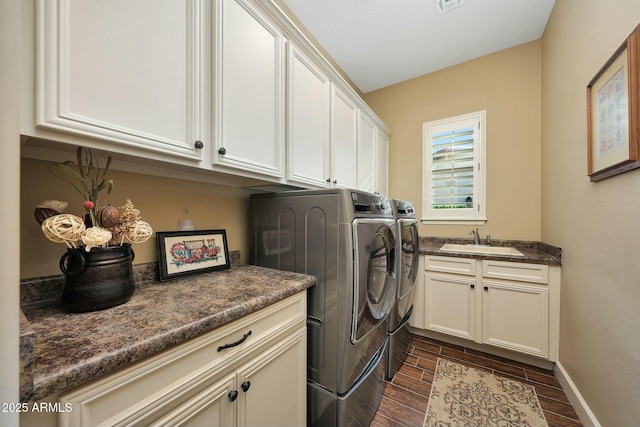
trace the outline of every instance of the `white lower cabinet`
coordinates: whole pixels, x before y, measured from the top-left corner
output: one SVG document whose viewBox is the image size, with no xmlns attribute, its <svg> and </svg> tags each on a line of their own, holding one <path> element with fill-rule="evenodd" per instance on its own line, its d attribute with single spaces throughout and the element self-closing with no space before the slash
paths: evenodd
<svg viewBox="0 0 640 427">
<path fill-rule="evenodd" d="M 246 427 L 259 426 L 306 426 L 306 348 L 305 331 L 301 330 L 297 335 L 283 342 L 277 347 L 246 364 L 238 369 L 238 379 L 240 396 L 238 400 L 238 426 Z"/>
<path fill-rule="evenodd" d="M 472 340 L 476 340 L 476 304 L 475 281 L 473 277 L 458 277 L 451 275 L 442 275 L 425 273 L 426 289 L 426 329 L 432 330 Z"/>
<path fill-rule="evenodd" d="M 73 410 L 59 415 L 57 426 L 110 426 L 133 425 L 158 426 L 296 426 L 306 425 L 306 293 L 303 292 L 176 347 L 138 362 L 61 394 L 58 399 L 61 405 L 70 404 Z"/>
<path fill-rule="evenodd" d="M 160 415 L 150 411 L 146 420 L 136 420 L 136 423 L 152 426 L 226 426 L 233 426 L 237 424 L 234 406 L 229 397 L 237 388 L 236 375 L 231 374 L 218 381 L 214 382 L 197 392 L 187 396 L 185 400 L 156 419 L 154 417 Z"/>
<path fill-rule="evenodd" d="M 423 289 L 415 293 L 422 300 L 416 307 L 423 307 L 422 324 L 416 322 L 411 325 L 418 328 L 454 336 L 472 341 L 555 361 L 558 355 L 560 267 L 534 264 L 452 257 L 432 256 L 427 255 L 424 259 L 424 274 Z"/>
<path fill-rule="evenodd" d="M 285 340 L 277 347 L 259 356 L 230 374 L 205 386 L 205 388 L 185 397 L 183 401 L 155 420 L 153 411 L 141 424 L 152 426 L 187 426 L 194 427 L 203 426 L 211 427 L 268 425 L 273 426 L 303 425 L 306 415 L 304 408 L 306 404 L 301 386 L 306 387 L 305 373 L 295 368 L 304 357 L 305 353 L 304 333 L 301 332 Z M 292 368 L 291 374 L 285 375 Z"/>
<path fill-rule="evenodd" d="M 548 294 L 546 286 L 510 283 L 483 280 L 482 309 L 482 342 L 488 344 L 537 356 L 548 357 Z"/>
</svg>

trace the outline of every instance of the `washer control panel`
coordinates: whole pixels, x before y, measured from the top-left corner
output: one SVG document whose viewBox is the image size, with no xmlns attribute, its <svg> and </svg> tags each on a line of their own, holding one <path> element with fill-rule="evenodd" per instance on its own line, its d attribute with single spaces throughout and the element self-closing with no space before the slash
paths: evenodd
<svg viewBox="0 0 640 427">
<path fill-rule="evenodd" d="M 379 216 L 393 216 L 393 212 L 391 202 L 391 200 L 382 196 L 374 194 L 362 192 L 352 191 L 351 196 L 354 214 L 369 214 Z"/>
</svg>

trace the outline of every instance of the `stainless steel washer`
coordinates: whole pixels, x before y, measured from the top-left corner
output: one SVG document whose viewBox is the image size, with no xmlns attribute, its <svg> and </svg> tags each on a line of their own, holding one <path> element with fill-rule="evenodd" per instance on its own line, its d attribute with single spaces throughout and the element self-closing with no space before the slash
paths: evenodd
<svg viewBox="0 0 640 427">
<path fill-rule="evenodd" d="M 408 325 L 413 309 L 413 292 L 416 281 L 418 268 L 419 246 L 416 215 L 413 206 L 410 202 L 398 200 L 391 200 L 397 225 L 396 263 L 397 292 L 395 305 L 389 317 L 388 327 L 389 335 L 389 344 L 387 350 L 386 378 L 391 380 L 406 358 L 410 347 L 411 341 Z"/>
<path fill-rule="evenodd" d="M 385 355 L 387 344 L 387 319 L 396 299 L 395 262 L 396 225 L 390 200 L 377 195 L 344 189 L 314 190 L 308 190 L 252 195 L 250 205 L 251 234 L 252 240 L 251 262 L 262 266 L 299 272 L 316 276 L 318 284 L 308 290 L 307 340 L 308 344 L 307 382 L 308 426 L 369 426 L 379 404 L 384 388 Z"/>
</svg>

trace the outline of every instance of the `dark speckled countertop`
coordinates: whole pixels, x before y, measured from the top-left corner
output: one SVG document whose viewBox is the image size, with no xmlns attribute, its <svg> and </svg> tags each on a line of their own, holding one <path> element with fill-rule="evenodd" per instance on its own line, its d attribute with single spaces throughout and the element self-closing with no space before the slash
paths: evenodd
<svg viewBox="0 0 640 427">
<path fill-rule="evenodd" d="M 542 242 L 513 240 L 492 240 L 492 246 L 496 246 L 513 247 L 519 250 L 524 256 L 478 254 L 444 251 L 440 249 L 442 245 L 446 243 L 469 244 L 473 243 L 471 239 L 431 237 L 420 237 L 420 243 L 419 247 L 421 255 L 433 255 L 470 258 L 508 261 L 512 262 L 531 263 L 551 265 L 561 265 L 562 255 L 562 249 Z"/>
<path fill-rule="evenodd" d="M 137 289 L 130 301 L 122 305 L 101 311 L 71 314 L 64 312 L 58 304 L 23 304 L 21 355 L 21 398 L 23 402 L 34 401 L 75 386 L 214 329 L 305 290 L 316 283 L 316 279 L 311 276 L 253 266 L 232 266 L 231 269 L 184 277 L 161 283 L 153 280 L 141 285 L 137 283 Z"/>
</svg>

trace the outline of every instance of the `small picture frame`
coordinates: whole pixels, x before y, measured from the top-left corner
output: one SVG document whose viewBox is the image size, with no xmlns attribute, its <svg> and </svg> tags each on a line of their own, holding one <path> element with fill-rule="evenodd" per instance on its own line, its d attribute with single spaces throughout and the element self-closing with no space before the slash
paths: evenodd
<svg viewBox="0 0 640 427">
<path fill-rule="evenodd" d="M 591 182 L 599 181 L 640 167 L 640 133 L 639 129 L 640 113 L 640 27 L 639 25 L 614 53 L 587 86 L 587 129 L 588 151 L 588 173 Z"/>
<path fill-rule="evenodd" d="M 215 230 L 156 232 L 159 275 L 159 279 L 162 281 L 187 275 L 203 273 L 230 268 L 230 262 L 226 234 L 226 230 Z"/>
</svg>

